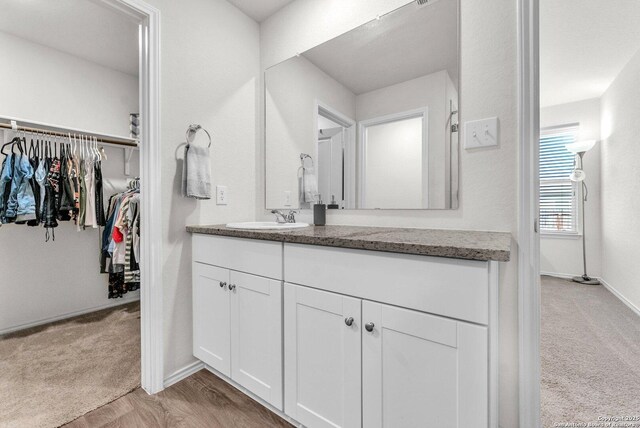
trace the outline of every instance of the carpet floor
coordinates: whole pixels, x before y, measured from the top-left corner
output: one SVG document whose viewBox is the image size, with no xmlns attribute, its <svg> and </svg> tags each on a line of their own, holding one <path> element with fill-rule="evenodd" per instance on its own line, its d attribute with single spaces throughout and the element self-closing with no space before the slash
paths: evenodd
<svg viewBox="0 0 640 428">
<path fill-rule="evenodd" d="M 568 280 L 543 276 L 541 291 L 541 402 L 543 428 L 550 428 L 565 423 L 601 423 L 601 417 L 640 417 L 640 317 L 626 306 L 603 286 L 591 286 L 578 284 Z M 636 419 L 633 426 L 640 426 L 640 420 Z"/>
<path fill-rule="evenodd" d="M 128 393 L 140 385 L 140 321 L 139 302 L 125 305 L 14 333 L 0 337 L 0 428 L 51 428 L 60 426 L 75 419 Z"/>
</svg>

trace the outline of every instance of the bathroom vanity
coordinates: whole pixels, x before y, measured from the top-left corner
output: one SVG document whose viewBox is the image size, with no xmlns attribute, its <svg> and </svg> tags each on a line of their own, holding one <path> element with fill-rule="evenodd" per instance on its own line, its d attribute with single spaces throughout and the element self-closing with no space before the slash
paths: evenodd
<svg viewBox="0 0 640 428">
<path fill-rule="evenodd" d="M 339 226 L 311 227 L 302 229 L 267 231 L 229 229 L 224 226 L 190 226 L 187 230 L 193 233 L 193 353 L 207 368 L 288 419 L 308 427 L 497 427 L 498 345 L 498 264 L 509 260 L 511 239 L 508 233 Z"/>
</svg>

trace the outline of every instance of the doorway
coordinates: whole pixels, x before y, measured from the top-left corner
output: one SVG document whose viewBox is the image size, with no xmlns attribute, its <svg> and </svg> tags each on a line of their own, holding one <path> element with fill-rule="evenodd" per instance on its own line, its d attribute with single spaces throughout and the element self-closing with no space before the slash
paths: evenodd
<svg viewBox="0 0 640 428">
<path fill-rule="evenodd" d="M 161 276 L 159 244 L 153 236 L 160 236 L 159 219 L 153 219 L 150 212 L 160 212 L 158 195 L 160 180 L 155 171 L 159 171 L 159 149 L 157 145 L 148 144 L 159 136 L 159 119 L 157 102 L 159 21 L 158 11 L 140 2 L 116 1 L 86 1 L 84 7 L 73 7 L 74 12 L 82 14 L 93 8 L 108 9 L 112 15 L 120 15 L 124 20 L 134 23 L 133 44 L 142 48 L 142 52 L 134 54 L 133 66 L 139 75 L 139 84 L 126 95 L 136 101 L 136 109 L 129 109 L 122 119 L 125 127 L 123 131 L 116 131 L 119 135 L 128 134 L 128 113 L 139 112 L 143 118 L 140 128 L 140 166 L 139 175 L 142 183 L 141 214 L 141 235 L 151 238 L 142 240 L 140 248 L 141 282 L 141 311 L 136 315 L 135 310 L 121 308 L 135 317 L 137 326 L 137 336 L 135 346 L 142 357 L 135 362 L 134 367 L 138 374 L 136 384 L 142 381 L 142 385 L 148 392 L 156 392 L 162 389 L 162 363 L 161 286 L 156 277 Z M 42 135 L 36 133 L 26 134 L 30 140 L 32 135 L 36 141 L 48 133 L 47 138 L 51 138 L 51 147 L 59 150 L 68 143 L 63 143 L 64 136 L 51 137 L 61 128 L 68 130 L 78 130 L 78 137 L 92 135 L 100 137 L 107 129 L 92 125 L 82 125 L 83 116 L 79 114 L 68 120 L 58 117 L 38 121 L 38 113 L 29 109 L 29 104 L 34 105 L 39 101 L 44 106 L 56 105 L 57 109 L 49 109 L 55 114 L 62 112 L 65 102 L 74 102 L 88 110 L 89 100 L 82 97 L 71 97 L 67 100 L 57 99 L 55 103 L 47 103 L 45 95 L 30 98 L 22 111 L 20 103 L 12 103 L 9 110 L 5 105 L 1 110 L 5 116 L 20 117 L 16 124 L 23 133 L 17 132 L 24 137 L 27 124 L 41 129 Z M 45 285 L 50 284 L 46 292 L 51 293 L 64 304 L 68 304 L 61 292 L 68 283 L 68 275 L 77 275 L 85 270 L 97 276 L 99 272 L 93 268 L 98 259 L 99 251 L 98 233 L 89 229 L 85 237 L 82 245 L 95 246 L 95 251 L 87 250 L 84 256 L 90 261 L 81 269 L 65 269 L 69 264 L 61 264 L 49 273 Z M 107 198 L 118 188 L 125 186 L 137 175 L 133 167 L 130 178 L 121 177 L 132 152 L 105 145 L 105 153 L 108 159 L 107 167 L 118 171 L 118 177 L 110 177 L 110 172 L 105 170 L 105 194 Z M 23 305 L 24 311 L 34 312 L 33 320 L 13 322 L 17 328 L 32 327 L 37 333 L 55 327 L 60 327 L 67 317 L 91 310 L 100 308 L 93 304 L 75 311 L 66 307 L 52 315 L 37 314 L 37 305 Z M 117 311 L 93 313 L 86 316 L 88 325 L 97 326 L 103 321 L 111 318 Z M 76 71 L 80 71 L 82 61 L 97 64 L 97 61 L 86 61 L 76 55 L 57 49 L 59 55 L 66 55 L 66 63 L 71 67 L 75 64 Z M 72 236 L 76 236 L 61 228 L 57 230 L 57 246 L 68 245 Z M 40 264 L 34 263 L 30 271 L 24 271 L 22 278 L 12 285 L 27 294 L 27 288 L 19 286 Z M 49 54 L 43 43 L 35 49 L 39 65 L 47 62 L 43 60 Z M 81 145 L 86 151 L 96 151 L 103 144 L 98 144 L 94 147 L 87 137 Z M 9 326 L 9 330 L 14 331 L 14 338 L 26 334 L 27 329 L 19 332 Z M 69 255 L 55 250 L 47 258 Z M 34 239 L 40 240 L 40 235 L 34 227 L 30 232 Z M 52 94 L 63 85 L 51 84 L 49 88 Z M 56 325 L 47 324 L 45 328 L 40 325 L 43 321 L 58 321 Z M 15 83 L 23 83 L 28 80 L 28 76 L 24 76 Z M 105 296 L 108 288 L 106 278 L 103 285 Z M 6 12 L 8 19 L 16 18 L 15 14 Z M 8 234 L 7 228 L 19 226 L 6 224 L 3 228 Z M 47 304 L 46 296 L 37 296 L 46 298 L 40 308 Z M 15 35 L 8 35 L 14 39 L 21 39 Z M 52 72 L 56 67 L 51 67 L 46 70 Z M 34 42 L 27 40 L 22 46 Z M 118 320 L 112 320 L 112 325 L 116 325 Z M 109 82 L 103 81 L 103 85 L 107 86 Z M 69 326 L 74 327 L 73 322 L 69 322 Z M 69 338 L 68 334 L 64 333 L 64 337 Z M 78 321 L 75 326 L 83 324 Z M 31 11 L 34 20 L 36 15 Z M 15 307 L 19 303 L 14 301 Z M 26 47 L 22 52 L 27 52 Z M 45 248 L 46 244 L 40 246 Z"/>
<path fill-rule="evenodd" d="M 353 160 L 356 152 L 355 141 L 355 121 L 331 107 L 316 100 L 317 108 L 316 126 L 317 134 L 317 156 L 318 162 L 317 166 L 318 194 L 323 198 L 323 202 L 327 203 L 328 209 L 351 209 L 356 207 L 356 173 Z"/>
<path fill-rule="evenodd" d="M 520 219 L 520 414 L 522 427 L 557 426 L 564 424 L 597 424 L 609 421 L 633 421 L 639 407 L 637 387 L 640 382 L 636 368 L 640 362 L 640 350 L 633 343 L 640 339 L 640 305 L 635 278 L 635 265 L 627 263 L 640 231 L 636 232 L 633 207 L 637 204 L 632 180 L 624 179 L 621 170 L 634 171 L 633 163 L 640 152 L 632 142 L 636 133 L 633 114 L 640 60 L 639 8 L 635 2 L 558 2 L 522 0 L 519 19 L 520 27 L 521 184 Z"/>
</svg>

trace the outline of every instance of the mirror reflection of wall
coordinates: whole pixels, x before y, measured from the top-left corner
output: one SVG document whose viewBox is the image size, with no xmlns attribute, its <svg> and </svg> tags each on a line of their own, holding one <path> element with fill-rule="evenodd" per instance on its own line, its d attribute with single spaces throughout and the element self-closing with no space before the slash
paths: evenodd
<svg viewBox="0 0 640 428">
<path fill-rule="evenodd" d="M 361 208 L 393 208 L 399 206 L 410 208 L 428 208 L 428 167 L 422 168 L 428 162 L 427 111 L 426 111 L 414 115 L 382 119 L 373 119 L 361 123 L 361 179 L 359 183 Z M 388 170 L 403 171 L 403 174 L 387 174 Z"/>
<path fill-rule="evenodd" d="M 458 163 L 458 0 L 442 0 L 423 5 L 413 3 L 318 46 L 267 70 L 265 76 L 266 131 L 266 208 L 309 208 L 320 197 L 332 209 L 457 209 Z M 304 165 L 300 164 L 300 153 L 310 156 Z"/>
</svg>

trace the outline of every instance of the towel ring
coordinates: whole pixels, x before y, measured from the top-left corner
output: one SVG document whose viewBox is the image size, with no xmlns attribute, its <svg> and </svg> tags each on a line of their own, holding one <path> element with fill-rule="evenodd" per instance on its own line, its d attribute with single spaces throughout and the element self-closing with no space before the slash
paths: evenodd
<svg viewBox="0 0 640 428">
<path fill-rule="evenodd" d="M 208 137 L 209 141 L 208 147 L 210 148 L 212 143 L 212 141 L 210 133 L 204 128 L 201 125 L 197 124 L 190 124 L 186 132 L 186 138 L 187 144 L 191 143 L 190 139 L 190 135 L 194 134 L 194 135 L 200 130 L 204 131 Z"/>
</svg>

